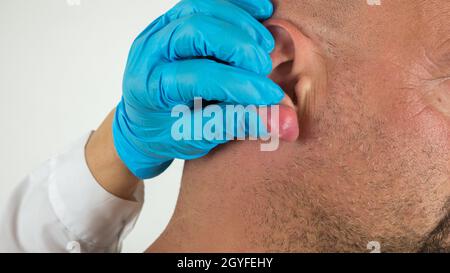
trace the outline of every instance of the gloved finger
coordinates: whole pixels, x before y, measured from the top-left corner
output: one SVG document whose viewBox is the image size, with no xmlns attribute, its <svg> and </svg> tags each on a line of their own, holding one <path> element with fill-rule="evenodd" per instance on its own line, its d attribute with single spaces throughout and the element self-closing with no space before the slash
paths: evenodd
<svg viewBox="0 0 450 273">
<path fill-rule="evenodd" d="M 198 97 L 202 98 L 209 101 L 219 101 L 237 104 L 247 105 L 251 104 L 258 105 L 271 105 L 279 103 L 284 98 L 284 93 L 280 87 L 267 77 L 241 69 L 218 63 L 214 61 L 205 59 L 196 59 L 169 63 L 158 66 L 153 70 L 148 81 L 149 85 L 145 94 L 142 94 L 148 98 L 145 101 L 153 107 L 162 107 L 162 109 L 170 108 L 178 104 L 184 104 L 191 105 L 193 100 Z"/>
<path fill-rule="evenodd" d="M 222 109 L 224 109 L 225 117 L 224 123 L 226 127 L 224 130 L 227 139 L 234 139 L 243 140 L 248 137 L 251 139 L 255 140 L 261 137 L 265 137 L 269 134 L 268 129 L 258 112 L 258 108 L 254 105 L 245 106 L 239 105 L 229 105 L 221 104 Z M 209 140 L 211 138 L 207 134 L 205 139 Z"/>
<path fill-rule="evenodd" d="M 149 43 L 150 45 L 159 44 L 164 58 L 170 61 L 185 59 L 195 57 L 213 57 L 221 61 L 256 73 L 265 75 L 269 74 L 272 69 L 272 62 L 269 54 L 246 33 L 230 23 L 208 16 L 197 14 L 189 17 L 174 21 L 161 31 L 154 35 Z"/>
<path fill-rule="evenodd" d="M 273 12 L 273 5 L 271 1 L 272 0 L 227 0 L 230 2 L 238 6 L 243 9 L 249 13 L 255 18 L 259 20 L 266 20 L 270 18 L 272 16 Z"/>
<path fill-rule="evenodd" d="M 150 35 L 151 36 L 162 29 L 175 20 L 195 14 L 201 14 L 213 17 L 233 24 L 247 33 L 268 52 L 272 51 L 275 45 L 274 39 L 271 33 L 248 12 L 259 13 L 265 10 L 269 11 L 272 9 L 267 5 L 267 0 L 257 1 L 262 2 L 259 8 L 262 11 L 258 11 L 256 4 L 241 4 L 240 7 L 228 1 L 222 0 L 185 0 L 180 2 L 168 12 L 157 19 L 142 32 L 137 38 L 135 43 L 144 43 Z M 244 2 L 250 2 L 252 1 L 246 0 Z"/>
<path fill-rule="evenodd" d="M 213 104 L 215 105 L 209 105 L 205 108 L 195 109 L 191 112 L 186 112 L 174 119 L 171 132 L 174 142 L 173 146 L 177 149 L 178 158 L 187 160 L 191 160 L 205 155 L 218 145 L 234 140 L 256 140 L 269 134 L 266 127 L 258 113 L 257 107 L 253 105 L 245 107 L 241 105 Z"/>
</svg>

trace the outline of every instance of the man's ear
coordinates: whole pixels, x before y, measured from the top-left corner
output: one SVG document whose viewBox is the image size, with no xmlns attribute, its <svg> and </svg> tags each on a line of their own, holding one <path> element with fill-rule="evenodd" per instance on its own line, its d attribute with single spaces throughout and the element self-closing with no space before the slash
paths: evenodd
<svg viewBox="0 0 450 273">
<path fill-rule="evenodd" d="M 295 25 L 285 20 L 279 19 L 270 19 L 264 23 L 274 37 L 276 46 L 271 55 L 273 65 L 273 69 L 270 78 L 280 85 L 292 101 L 296 108 L 299 117 L 300 125 L 305 128 L 308 118 L 314 110 L 316 97 L 326 90 L 326 70 L 324 58 L 319 49 L 314 43 L 312 39 L 307 36 Z"/>
</svg>

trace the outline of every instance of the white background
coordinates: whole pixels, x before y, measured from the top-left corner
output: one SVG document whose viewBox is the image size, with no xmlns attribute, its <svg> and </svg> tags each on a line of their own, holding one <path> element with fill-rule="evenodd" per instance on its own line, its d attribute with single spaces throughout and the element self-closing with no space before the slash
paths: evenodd
<svg viewBox="0 0 450 273">
<path fill-rule="evenodd" d="M 0 210 L 4 207 L 7 198 L 11 191 L 23 177 L 51 156 L 63 150 L 67 145 L 98 126 L 110 110 L 114 108 L 120 98 L 122 76 L 128 52 L 133 40 L 148 24 L 175 4 L 174 0 L 0 0 L 0 7 L 0 182 Z M 146 203 L 136 228 L 126 241 L 124 247 L 124 252 L 142 252 L 156 239 L 166 226 L 174 209 L 178 193 L 183 162 L 175 162 L 167 172 L 156 179 L 146 182 Z"/>
</svg>

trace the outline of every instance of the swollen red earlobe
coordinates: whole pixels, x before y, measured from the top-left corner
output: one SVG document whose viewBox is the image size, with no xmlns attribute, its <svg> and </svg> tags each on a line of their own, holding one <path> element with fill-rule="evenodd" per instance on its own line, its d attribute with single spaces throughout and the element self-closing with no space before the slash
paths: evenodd
<svg viewBox="0 0 450 273">
<path fill-rule="evenodd" d="M 294 107 L 283 104 L 267 108 L 267 113 L 261 115 L 261 117 L 271 135 L 279 137 L 282 140 L 290 142 L 293 142 L 297 140 L 299 136 L 299 127 L 297 113 Z M 274 111 L 278 111 L 275 115 Z"/>
<path fill-rule="evenodd" d="M 299 127 L 297 115 L 296 111 L 293 108 L 282 105 L 280 105 L 279 127 L 279 133 L 280 139 L 287 141 L 292 142 L 297 140 L 299 136 Z"/>
</svg>

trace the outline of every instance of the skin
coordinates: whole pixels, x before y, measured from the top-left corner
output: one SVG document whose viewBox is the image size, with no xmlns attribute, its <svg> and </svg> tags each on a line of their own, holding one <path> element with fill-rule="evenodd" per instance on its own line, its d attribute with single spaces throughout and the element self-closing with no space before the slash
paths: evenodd
<svg viewBox="0 0 450 273">
<path fill-rule="evenodd" d="M 284 104 L 293 106 L 297 112 L 301 136 L 293 143 L 282 142 L 278 151 L 267 153 L 260 152 L 260 143 L 252 141 L 234 142 L 220 147 L 202 159 L 186 162 L 178 204 L 171 221 L 161 237 L 149 248 L 149 252 L 268 252 L 367 252 L 368 241 L 379 241 L 383 252 L 450 251 L 449 221 L 450 197 L 450 26 L 449 22 L 450 4 L 447 0 L 408 0 L 382 1 L 382 6 L 370 6 L 359 0 L 338 1 L 318 0 L 313 1 L 275 0 L 276 11 L 273 19 L 265 23 L 277 39 L 277 47 L 272 55 L 274 70 L 270 77 L 282 86 L 291 99 Z M 131 176 L 115 154 L 110 129 L 110 118 L 92 137 L 86 148 L 86 158 L 95 178 L 109 191 L 124 198 L 130 198 L 137 180 Z"/>
<path fill-rule="evenodd" d="M 186 163 L 178 205 L 169 226 L 159 239 L 149 250 L 154 252 L 179 251 L 334 252 L 367 252 L 368 241 L 380 241 L 383 252 L 449 251 L 449 233 L 438 228 L 447 225 L 450 193 L 450 120 L 447 114 L 448 105 L 450 66 L 448 57 L 450 52 L 449 1 L 384 1 L 381 7 L 370 7 L 363 1 L 274 1 L 278 7 L 274 17 L 290 21 L 301 31 L 299 35 L 287 33 L 296 45 L 283 54 L 273 55 L 275 68 L 271 77 L 281 84 L 299 106 L 303 103 L 298 97 L 305 85 L 298 85 L 299 78 L 310 79 L 315 99 L 307 107 L 307 116 L 301 124 L 301 136 L 296 143 L 283 143 L 278 151 L 268 154 L 259 152 L 259 144 L 254 142 L 236 142 L 220 148 L 204 158 Z M 303 56 L 289 65 L 276 65 L 286 59 L 292 58 L 289 53 Z M 279 43 L 289 48 L 287 39 L 280 39 Z"/>
<path fill-rule="evenodd" d="M 112 111 L 98 129 L 91 136 L 85 148 L 85 155 L 87 164 L 96 181 L 107 191 L 123 199 L 133 201 L 134 199 L 133 195 L 138 186 L 142 182 L 129 171 L 120 159 L 114 147 L 114 144 L 112 132 L 112 123 L 115 111 Z"/>
</svg>

